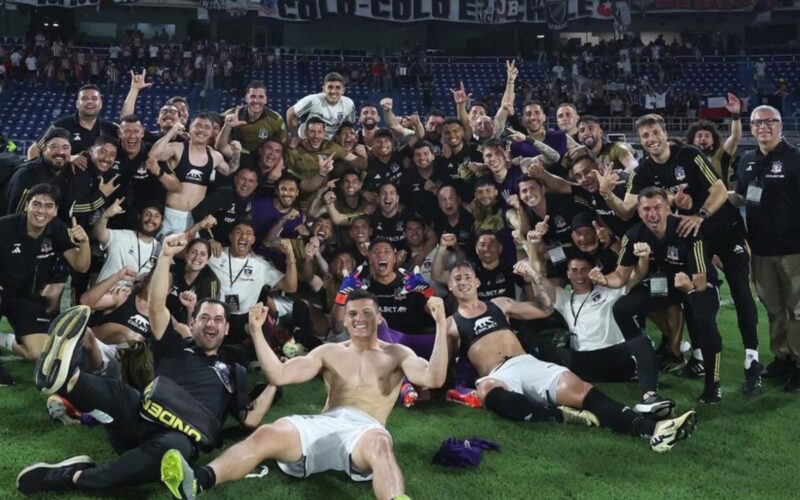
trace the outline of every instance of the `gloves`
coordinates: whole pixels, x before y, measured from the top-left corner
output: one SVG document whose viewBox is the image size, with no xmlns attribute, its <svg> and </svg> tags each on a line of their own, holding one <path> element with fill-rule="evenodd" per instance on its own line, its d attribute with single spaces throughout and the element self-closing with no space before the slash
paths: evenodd
<svg viewBox="0 0 800 500">
<path fill-rule="evenodd" d="M 363 281 L 360 279 L 359 275 L 363 269 L 363 265 L 358 267 L 351 273 L 343 278 L 335 298 L 335 304 L 340 305 L 344 305 L 349 294 L 353 291 L 364 287 Z"/>
<path fill-rule="evenodd" d="M 419 274 L 419 266 L 415 266 L 412 274 L 401 268 L 399 269 L 403 276 L 404 294 L 414 292 L 420 293 L 427 299 L 434 295 L 434 290 L 421 274 Z"/>
</svg>

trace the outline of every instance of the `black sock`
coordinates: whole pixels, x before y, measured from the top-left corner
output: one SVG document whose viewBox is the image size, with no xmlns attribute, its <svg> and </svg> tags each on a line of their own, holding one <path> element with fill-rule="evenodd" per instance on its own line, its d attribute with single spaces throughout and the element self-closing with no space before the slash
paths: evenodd
<svg viewBox="0 0 800 500">
<path fill-rule="evenodd" d="M 548 408 L 532 401 L 523 395 L 515 393 L 499 387 L 489 391 L 484 400 L 484 406 L 504 418 L 517 421 L 541 422 L 546 421 L 563 421 L 563 417 L 560 410 L 553 408 Z"/>
<path fill-rule="evenodd" d="M 655 422 L 649 420 L 636 413 L 630 408 L 610 398 L 598 389 L 594 387 L 586 394 L 581 407 L 595 414 L 600 422 L 601 426 L 610 428 L 616 432 L 623 433 L 627 433 L 638 436 L 648 437 L 652 435 L 655 428 Z"/>
<path fill-rule="evenodd" d="M 214 470 L 210 466 L 206 465 L 199 468 L 195 470 L 195 478 L 198 492 L 206 491 L 210 489 L 215 485 L 216 481 L 216 476 Z"/>
</svg>

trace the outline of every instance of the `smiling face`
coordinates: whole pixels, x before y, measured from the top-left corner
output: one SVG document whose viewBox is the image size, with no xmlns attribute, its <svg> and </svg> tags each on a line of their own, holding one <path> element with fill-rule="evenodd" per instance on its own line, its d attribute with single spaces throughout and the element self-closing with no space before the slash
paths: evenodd
<svg viewBox="0 0 800 500">
<path fill-rule="evenodd" d="M 505 153 L 502 149 L 494 147 L 485 147 L 483 151 L 483 157 L 484 163 L 490 172 L 494 175 L 499 175 L 507 169 Z"/>
<path fill-rule="evenodd" d="M 351 197 L 356 196 L 360 193 L 363 183 L 357 174 L 351 172 L 344 175 L 341 181 L 341 187 L 342 191 L 346 196 Z"/>
<path fill-rule="evenodd" d="M 379 122 L 379 117 L 377 109 L 373 106 L 364 106 L 361 110 L 359 118 L 360 123 L 363 128 L 369 130 L 376 128 Z"/>
<path fill-rule="evenodd" d="M 163 217 L 161 212 L 154 208 L 149 207 L 142 210 L 139 217 L 139 224 L 138 231 L 145 236 L 154 237 L 161 229 Z"/>
<path fill-rule="evenodd" d="M 265 88 L 250 88 L 245 98 L 248 113 L 252 117 L 259 117 L 263 112 L 267 103 L 267 96 Z"/>
<path fill-rule="evenodd" d="M 338 278 L 350 273 L 355 269 L 355 259 L 347 252 L 341 252 L 334 257 L 330 262 L 330 270 L 333 276 Z"/>
<path fill-rule="evenodd" d="M 578 249 L 585 253 L 592 253 L 597 250 L 598 246 L 597 231 L 592 227 L 582 226 L 572 230 L 571 234 L 571 238 Z"/>
<path fill-rule="evenodd" d="M 102 99 L 99 92 L 96 90 L 90 89 L 86 89 L 79 92 L 76 103 L 76 107 L 81 118 L 96 118 L 102 109 Z"/>
<path fill-rule="evenodd" d="M 664 232 L 666 228 L 667 220 L 669 213 L 669 203 L 660 196 L 655 196 L 651 198 L 639 198 L 637 211 L 640 218 L 651 231 L 659 234 Z"/>
<path fill-rule="evenodd" d="M 110 143 L 107 143 L 102 145 L 93 147 L 91 151 L 91 158 L 93 163 L 99 172 L 107 172 L 115 163 L 117 155 L 117 147 Z"/>
<path fill-rule="evenodd" d="M 487 116 L 487 112 L 485 108 L 481 105 L 474 104 L 470 109 L 468 114 L 470 126 L 474 129 L 476 128 L 477 121 L 479 117 Z"/>
<path fill-rule="evenodd" d="M 463 144 L 464 136 L 464 130 L 460 123 L 449 123 L 443 126 L 442 136 L 443 142 L 448 145 L 452 149 L 458 149 Z"/>
<path fill-rule="evenodd" d="M 259 156 L 260 166 L 263 173 L 266 174 L 270 172 L 282 162 L 283 148 L 282 144 L 276 142 L 268 139 L 259 149 Z"/>
<path fill-rule="evenodd" d="M 326 137 L 326 133 L 324 124 L 320 123 L 312 123 L 307 126 L 306 131 L 306 137 L 307 141 L 311 148 L 311 149 L 316 150 L 320 149 Z"/>
<path fill-rule="evenodd" d="M 345 91 L 345 87 L 343 83 L 338 81 L 330 81 L 323 84 L 322 90 L 325 95 L 325 99 L 329 104 L 334 105 L 338 103 Z"/>
<path fill-rule="evenodd" d="M 166 104 L 160 108 L 159 114 L 157 120 L 158 125 L 163 132 L 170 130 L 180 119 L 180 113 L 179 108 L 174 105 Z"/>
<path fill-rule="evenodd" d="M 50 196 L 42 194 L 38 194 L 31 199 L 27 204 L 26 209 L 27 226 L 29 230 L 41 231 L 44 230 L 57 214 L 58 207 L 55 201 Z"/>
<path fill-rule="evenodd" d="M 248 255 L 255 241 L 255 234 L 252 226 L 245 224 L 237 224 L 231 231 L 229 237 L 230 245 L 230 254 L 234 257 L 241 258 Z"/>
<path fill-rule="evenodd" d="M 396 187 L 390 184 L 384 184 L 379 188 L 378 197 L 379 208 L 382 214 L 387 215 L 391 215 L 398 209 L 399 199 Z"/>
<path fill-rule="evenodd" d="M 242 199 L 249 197 L 254 193 L 258 186 L 258 178 L 257 173 L 249 169 L 241 169 L 236 172 L 234 179 L 234 188 L 237 196 Z"/>
<path fill-rule="evenodd" d="M 191 327 L 192 335 L 195 342 L 203 351 L 208 352 L 216 351 L 220 346 L 228 332 L 229 325 L 225 317 L 225 309 L 221 304 L 209 302 L 202 302 Z"/>
<path fill-rule="evenodd" d="M 371 239 L 371 228 L 366 219 L 356 219 L 351 225 L 348 231 L 348 235 L 354 243 L 359 244 L 368 243 Z"/>
<path fill-rule="evenodd" d="M 286 209 L 291 208 L 299 194 L 297 183 L 289 180 L 286 180 L 279 183 L 276 187 L 277 198 L 276 199 L 281 208 Z"/>
<path fill-rule="evenodd" d="M 391 138 L 385 137 L 377 137 L 374 142 L 373 146 L 371 150 L 375 155 L 381 158 L 385 158 L 390 156 L 393 152 L 393 142 Z"/>
<path fill-rule="evenodd" d="M 467 266 L 454 267 L 450 272 L 450 276 L 448 282 L 448 288 L 458 301 L 477 298 L 477 289 L 480 283 L 476 276 L 475 272 Z"/>
<path fill-rule="evenodd" d="M 652 157 L 657 159 L 663 156 L 669 149 L 668 137 L 664 129 L 659 124 L 653 124 L 649 125 L 642 125 L 638 130 L 641 145 L 646 152 Z"/>
<path fill-rule="evenodd" d="M 597 123 L 584 121 L 580 123 L 578 130 L 578 138 L 579 142 L 591 150 L 602 141 L 603 130 Z"/>
<path fill-rule="evenodd" d="M 376 278 L 389 278 L 393 275 L 396 262 L 396 254 L 394 248 L 387 242 L 378 242 L 369 252 L 370 273 Z"/>
<path fill-rule="evenodd" d="M 344 325 L 352 339 L 368 339 L 377 336 L 377 329 L 382 318 L 377 305 L 375 301 L 369 298 L 348 300 L 345 306 L 345 310 Z"/>
<path fill-rule="evenodd" d="M 189 131 L 190 139 L 196 143 L 207 144 L 212 139 L 214 127 L 212 121 L 206 118 L 196 118 L 192 123 Z"/>
<path fill-rule="evenodd" d="M 695 134 L 693 138 L 692 144 L 707 153 L 711 152 L 713 148 L 714 144 L 713 136 L 711 132 L 707 130 L 698 130 Z"/>
<path fill-rule="evenodd" d="M 47 144 L 43 153 L 43 157 L 45 162 L 51 165 L 52 169 L 59 170 L 65 166 L 69 160 L 71 153 L 71 146 L 68 140 L 61 138 L 52 138 Z"/>
<path fill-rule="evenodd" d="M 404 233 L 406 240 L 411 247 L 420 247 L 425 241 L 425 229 L 423 225 L 417 221 L 409 221 L 405 224 Z"/>
<path fill-rule="evenodd" d="M 494 263 L 498 261 L 502 250 L 502 244 L 499 242 L 494 234 L 484 234 L 479 237 L 476 243 L 476 254 L 481 262 L 486 265 Z"/>
<path fill-rule="evenodd" d="M 199 272 L 208 264 L 209 254 L 206 246 L 203 242 L 199 241 L 187 249 L 185 261 L 187 269 L 195 272 Z"/>
<path fill-rule="evenodd" d="M 415 166 L 419 169 L 424 170 L 430 168 L 435 160 L 435 156 L 430 147 L 424 146 L 426 147 L 420 147 L 414 150 L 413 157 L 413 162 Z"/>
<path fill-rule="evenodd" d="M 493 185 L 485 184 L 475 188 L 474 193 L 475 200 L 483 207 L 489 207 L 493 205 L 497 200 L 498 196 L 498 189 Z"/>
<path fill-rule="evenodd" d="M 752 114 L 750 123 L 751 133 L 759 145 L 770 149 L 780 142 L 783 128 L 783 124 L 780 120 L 780 115 L 771 110 L 765 109 L 761 109 Z"/>
<path fill-rule="evenodd" d="M 326 218 L 318 218 L 312 225 L 310 230 L 310 234 L 319 238 L 322 244 L 333 236 L 333 225 L 330 219 Z"/>
<path fill-rule="evenodd" d="M 129 155 L 134 156 L 140 152 L 142 143 L 144 136 L 144 128 L 141 123 L 137 121 L 138 122 L 122 122 L 119 129 L 119 136 L 122 148 L 125 153 Z"/>
<path fill-rule="evenodd" d="M 569 261 L 567 271 L 567 277 L 574 291 L 578 293 L 581 293 L 592 287 L 592 283 L 588 276 L 592 268 L 590 264 L 586 261 L 581 259 L 573 259 Z"/>
<path fill-rule="evenodd" d="M 353 127 L 349 126 L 343 126 L 338 130 L 334 140 L 348 152 L 352 152 L 354 148 L 358 141 L 357 133 Z"/>
<path fill-rule="evenodd" d="M 577 183 L 584 189 L 589 192 L 594 193 L 599 190 L 599 185 L 594 173 L 592 172 L 600 170 L 594 161 L 588 158 L 586 158 L 573 164 L 573 174 Z"/>
<path fill-rule="evenodd" d="M 528 104 L 523 111 L 522 123 L 530 133 L 537 134 L 542 131 L 546 120 L 546 117 L 540 105 L 536 104 Z"/>
</svg>

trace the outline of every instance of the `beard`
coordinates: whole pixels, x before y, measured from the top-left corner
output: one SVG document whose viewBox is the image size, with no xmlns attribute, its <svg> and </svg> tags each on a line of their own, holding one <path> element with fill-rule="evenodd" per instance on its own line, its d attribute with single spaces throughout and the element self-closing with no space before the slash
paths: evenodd
<svg viewBox="0 0 800 500">
<path fill-rule="evenodd" d="M 362 123 L 363 128 L 367 130 L 372 130 L 376 128 L 378 124 L 376 120 L 372 119 L 368 119 L 363 122 Z"/>
</svg>

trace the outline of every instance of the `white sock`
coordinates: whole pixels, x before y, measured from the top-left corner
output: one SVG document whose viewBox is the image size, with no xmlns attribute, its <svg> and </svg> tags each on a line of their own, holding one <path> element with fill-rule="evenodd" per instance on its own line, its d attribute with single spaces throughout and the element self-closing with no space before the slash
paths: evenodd
<svg viewBox="0 0 800 500">
<path fill-rule="evenodd" d="M 12 350 L 12 346 L 15 341 L 15 335 L 12 333 L 0 333 L 0 347 L 10 351 Z"/>
<path fill-rule="evenodd" d="M 703 357 L 702 353 L 700 349 L 693 349 L 692 354 L 692 355 L 694 358 L 699 360 L 702 361 L 704 360 Z"/>
<path fill-rule="evenodd" d="M 759 360 L 759 355 L 757 350 L 749 349 L 745 349 L 745 356 L 744 365 L 745 369 L 749 369 L 753 361 L 758 362 Z"/>
</svg>

